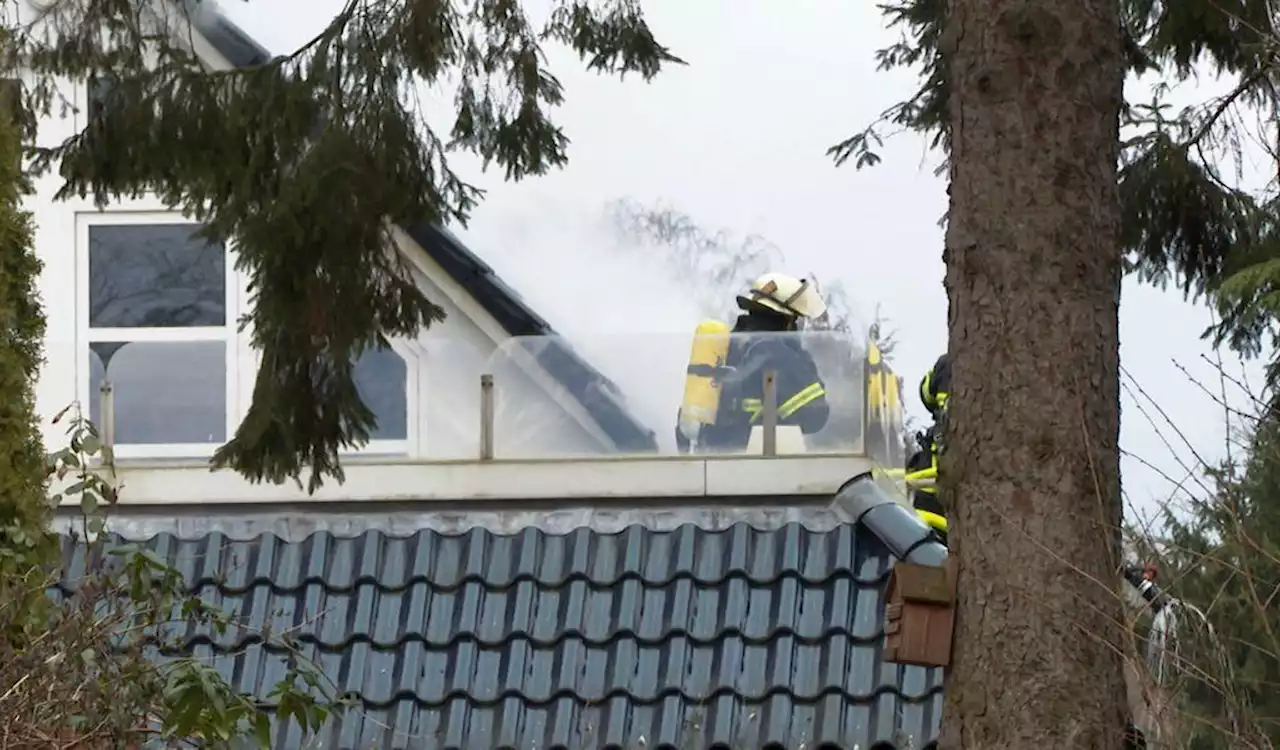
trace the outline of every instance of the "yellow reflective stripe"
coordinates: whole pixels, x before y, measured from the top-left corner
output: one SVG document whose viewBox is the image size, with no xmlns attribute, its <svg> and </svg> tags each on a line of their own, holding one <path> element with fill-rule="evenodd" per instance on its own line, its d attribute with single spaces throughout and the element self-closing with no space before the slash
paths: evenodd
<svg viewBox="0 0 1280 750">
<path fill-rule="evenodd" d="M 949 525 L 948 521 L 944 516 L 921 509 L 916 509 L 917 514 L 926 525 L 935 530 L 943 533 L 947 533 Z"/>
<path fill-rule="evenodd" d="M 779 406 L 777 415 L 781 418 L 788 418 L 800 409 L 825 395 L 825 390 L 820 383 L 812 383 Z"/>
<path fill-rule="evenodd" d="M 937 480 L 938 476 L 936 461 L 933 466 L 904 474 L 904 481 L 910 483 L 917 482 L 921 482 L 929 480 Z"/>
<path fill-rule="evenodd" d="M 825 396 L 825 390 L 820 383 L 812 383 L 779 406 L 777 413 L 780 419 L 788 418 L 800 409 L 816 400 Z M 751 415 L 751 423 L 762 417 L 763 409 L 763 401 L 759 399 L 741 399 L 740 407 Z"/>
</svg>

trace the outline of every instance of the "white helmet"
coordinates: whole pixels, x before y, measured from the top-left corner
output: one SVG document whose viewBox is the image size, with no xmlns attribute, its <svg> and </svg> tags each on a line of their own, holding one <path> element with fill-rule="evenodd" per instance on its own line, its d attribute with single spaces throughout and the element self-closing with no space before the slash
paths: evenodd
<svg viewBox="0 0 1280 750">
<path fill-rule="evenodd" d="M 814 283 L 785 274 L 777 273 L 767 273 L 758 278 L 751 286 L 746 298 L 762 306 L 788 316 L 815 319 L 821 317 L 826 311 L 826 305 Z"/>
</svg>

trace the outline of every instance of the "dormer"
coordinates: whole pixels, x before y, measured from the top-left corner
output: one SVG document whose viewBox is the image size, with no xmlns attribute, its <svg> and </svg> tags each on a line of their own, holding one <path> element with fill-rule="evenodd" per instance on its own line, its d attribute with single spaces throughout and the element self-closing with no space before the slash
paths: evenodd
<svg viewBox="0 0 1280 750">
<path fill-rule="evenodd" d="M 394 340 L 390 351 L 367 353 L 357 364 L 357 383 L 380 423 L 371 443 L 345 458 L 346 484 L 328 483 L 313 500 L 457 499 L 603 497 L 789 496 L 831 491 L 870 465 L 870 454 L 895 464 L 901 451 L 899 382 L 874 349 L 847 335 L 818 331 L 793 334 L 818 361 L 833 411 L 826 429 L 798 440 L 762 424 L 745 451 L 717 455 L 680 453 L 673 437 L 694 335 L 600 334 L 572 342 L 559 334 L 451 231 L 424 221 L 395 228 L 393 245 L 414 280 L 447 317 L 414 340 Z M 50 177 L 30 200 L 38 224 L 36 243 L 45 266 L 41 289 L 48 311 L 47 355 L 38 390 L 41 412 L 50 415 L 77 401 L 112 445 L 125 504 L 293 503 L 311 497 L 294 485 L 254 485 L 229 472 L 206 470 L 211 453 L 231 436 L 248 408 L 259 360 L 237 323 L 250 304 L 244 276 L 235 270 L 235 246 L 215 247 L 195 236 L 199 225 L 146 196 L 99 209 L 85 201 L 52 202 L 57 177 Z M 207 2 L 167 18 L 212 71 L 261 64 L 272 56 Z M 42 139 L 66 138 L 81 128 L 110 82 L 68 83 L 67 94 L 79 107 L 74 115 L 42 123 Z M 65 441 L 62 425 L 47 425 L 45 438 L 50 447 Z M 549 274 L 547 284 L 570 284 Z"/>
</svg>

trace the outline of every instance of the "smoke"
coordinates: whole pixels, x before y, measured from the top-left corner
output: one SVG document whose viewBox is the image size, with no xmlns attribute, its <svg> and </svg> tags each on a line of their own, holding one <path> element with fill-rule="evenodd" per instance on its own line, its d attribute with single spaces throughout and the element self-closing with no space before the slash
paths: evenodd
<svg viewBox="0 0 1280 750">
<path fill-rule="evenodd" d="M 785 257 L 762 237 L 737 238 L 726 232 L 706 232 L 681 213 L 659 207 L 654 214 L 618 211 L 620 205 L 601 200 L 595 213 L 571 210 L 554 198 L 529 199 L 528 193 L 518 202 L 505 202 L 500 210 L 486 210 L 495 203 L 486 201 L 460 237 L 575 349 L 619 387 L 630 410 L 656 433 L 663 452 L 675 452 L 673 426 L 681 402 L 694 330 L 700 321 L 712 317 L 730 322 L 737 313 L 735 298 L 749 280 L 777 265 L 786 269 Z M 813 332 L 807 345 L 826 381 L 834 404 L 850 415 L 861 415 L 862 392 L 860 358 L 861 330 Z M 834 418 L 830 424 L 830 447 L 850 447 L 855 426 Z M 837 280 L 825 283 L 823 291 L 834 296 L 842 320 L 858 325 Z M 641 229 L 627 219 L 640 217 L 641 223 L 654 217 L 668 231 L 668 237 Z M 536 353 L 536 340 L 506 345 Z M 811 269 L 792 272 L 815 277 Z"/>
<path fill-rule="evenodd" d="M 467 229 L 456 229 L 457 235 L 562 336 L 581 355 L 620 387 L 630 410 L 658 435 L 663 452 L 674 451 L 672 428 L 681 397 L 694 328 L 708 315 L 700 300 L 699 279 L 675 276 L 663 261 L 668 249 L 640 240 L 623 240 L 606 214 L 603 200 L 598 212 L 586 213 L 550 198 L 525 198 L 515 207 L 509 201 L 499 210 L 486 210 L 493 204 L 483 203 Z M 515 347 L 534 347 L 536 342 L 516 342 Z"/>
</svg>

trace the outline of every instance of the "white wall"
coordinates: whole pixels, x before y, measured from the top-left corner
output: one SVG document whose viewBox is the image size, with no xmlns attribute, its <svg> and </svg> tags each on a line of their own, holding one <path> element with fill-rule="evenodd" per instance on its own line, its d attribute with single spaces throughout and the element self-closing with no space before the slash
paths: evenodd
<svg viewBox="0 0 1280 750">
<path fill-rule="evenodd" d="M 65 442 L 64 427 L 51 424 L 51 417 L 77 398 L 76 369 L 76 211 L 85 207 L 81 201 L 56 203 L 52 199 L 62 183 L 55 173 L 36 180 L 34 193 L 23 203 L 32 214 L 35 226 L 35 246 L 43 267 L 38 286 L 47 319 L 44 360 L 36 390 L 38 410 L 44 419 L 44 442 L 50 450 Z M 39 146 L 53 146 L 79 131 L 77 116 L 62 118 L 55 115 L 40 120 L 38 135 Z M 81 107 L 84 87 L 65 82 L 59 92 Z"/>
</svg>

